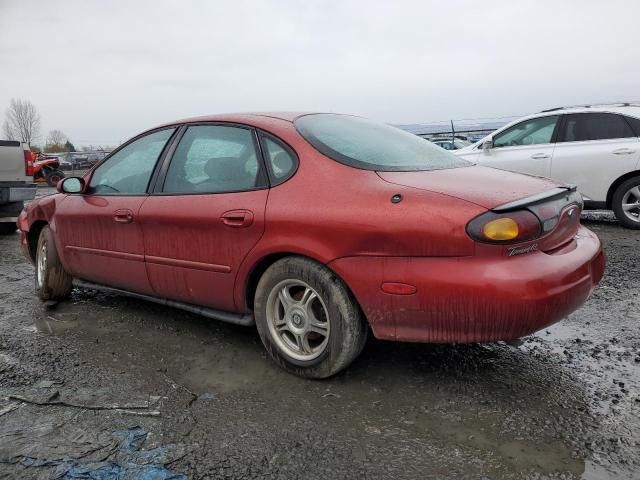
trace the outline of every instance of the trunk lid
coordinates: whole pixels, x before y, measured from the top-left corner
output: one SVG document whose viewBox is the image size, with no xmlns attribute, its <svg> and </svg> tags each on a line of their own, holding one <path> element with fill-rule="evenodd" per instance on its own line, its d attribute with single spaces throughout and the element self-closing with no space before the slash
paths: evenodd
<svg viewBox="0 0 640 480">
<path fill-rule="evenodd" d="M 409 171 L 401 172 L 385 171 L 376 172 L 382 179 L 390 183 L 434 192 L 465 200 L 489 209 L 555 188 L 558 184 L 548 179 L 519 174 L 481 166 L 472 166 L 459 168 L 425 171 Z"/>
<path fill-rule="evenodd" d="M 470 167 L 442 170 L 410 172 L 377 172 L 382 179 L 391 183 L 438 193 L 458 198 L 476 204 L 494 212 L 507 214 L 511 211 L 527 210 L 537 216 L 541 226 L 541 236 L 533 240 L 522 242 L 531 249 L 517 247 L 513 244 L 505 246 L 505 253 L 509 255 L 524 253 L 538 249 L 547 252 L 557 251 L 569 246 L 578 231 L 582 206 L 582 199 L 573 186 L 562 186 L 552 180 L 509 172 L 485 167 L 474 166 Z"/>
</svg>

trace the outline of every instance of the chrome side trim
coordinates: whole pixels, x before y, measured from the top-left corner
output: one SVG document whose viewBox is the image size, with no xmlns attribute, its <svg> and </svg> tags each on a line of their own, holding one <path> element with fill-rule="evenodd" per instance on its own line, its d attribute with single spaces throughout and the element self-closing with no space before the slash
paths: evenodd
<svg viewBox="0 0 640 480">
<path fill-rule="evenodd" d="M 144 255 L 144 258 L 147 263 L 154 264 L 199 270 L 210 271 L 220 273 L 231 273 L 231 267 L 226 265 L 221 265 L 192 261 L 164 257 Z"/>
<path fill-rule="evenodd" d="M 144 262 L 144 255 L 118 251 L 97 249 L 93 248 L 76 246 L 72 245 L 67 245 L 63 248 L 70 251 L 113 258 L 135 261 Z"/>
</svg>

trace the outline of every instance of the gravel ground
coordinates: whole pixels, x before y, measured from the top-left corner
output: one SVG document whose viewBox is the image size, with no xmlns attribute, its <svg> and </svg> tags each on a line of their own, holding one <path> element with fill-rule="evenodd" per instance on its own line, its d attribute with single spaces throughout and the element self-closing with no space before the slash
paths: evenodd
<svg viewBox="0 0 640 480">
<path fill-rule="evenodd" d="M 33 268 L 19 253 L 16 235 L 0 238 L 0 478 L 70 478 L 73 473 L 99 468 L 122 468 L 133 478 L 141 477 L 143 468 L 158 468 L 156 478 L 170 478 L 170 472 L 192 478 L 383 478 L 574 479 L 640 478 L 640 233 L 622 229 L 608 214 L 585 215 L 585 223 L 602 238 L 608 258 L 608 270 L 600 287 L 582 308 L 557 325 L 528 338 L 518 347 L 503 345 L 425 345 L 370 341 L 361 356 L 345 373 L 326 381 L 305 381 L 282 372 L 268 360 L 255 330 L 220 323 L 146 302 L 76 289 L 70 300 L 48 307 L 33 296 Z M 133 447 L 121 439 L 122 432 L 144 432 Z"/>
</svg>

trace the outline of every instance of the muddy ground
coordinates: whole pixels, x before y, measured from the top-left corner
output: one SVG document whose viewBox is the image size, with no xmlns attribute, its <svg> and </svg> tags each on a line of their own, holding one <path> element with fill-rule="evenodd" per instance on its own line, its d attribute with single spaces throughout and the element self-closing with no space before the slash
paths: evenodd
<svg viewBox="0 0 640 480">
<path fill-rule="evenodd" d="M 0 478 L 142 478 L 225 478 L 381 478 L 574 479 L 640 478 L 640 232 L 625 230 L 607 216 L 589 214 L 584 222 L 602 238 L 609 261 L 605 278 L 588 303 L 564 321 L 525 340 L 522 345 L 435 345 L 401 344 L 371 340 L 358 360 L 343 374 L 326 381 L 306 381 L 284 373 L 268 360 L 255 330 L 221 323 L 142 301 L 75 289 L 70 300 L 46 307 L 33 296 L 33 268 L 19 253 L 16 235 L 0 237 Z M 122 477 L 97 477 L 97 472 L 120 473 Z"/>
</svg>

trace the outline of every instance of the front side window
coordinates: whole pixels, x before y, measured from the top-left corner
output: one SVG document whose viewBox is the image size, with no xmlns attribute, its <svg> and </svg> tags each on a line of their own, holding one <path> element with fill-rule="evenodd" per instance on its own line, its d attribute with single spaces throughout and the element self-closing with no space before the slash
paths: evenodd
<svg viewBox="0 0 640 480">
<path fill-rule="evenodd" d="M 113 155 L 97 168 L 92 175 L 89 187 L 90 192 L 100 194 L 128 194 L 133 195 L 146 193 L 150 178 L 156 163 L 167 142 L 175 130 L 175 127 L 154 132 L 144 136 L 127 145 Z"/>
<path fill-rule="evenodd" d="M 163 193 L 219 193 L 251 190 L 265 186 L 264 177 L 257 154 L 253 131 L 245 128 L 220 125 L 197 125 L 189 127 L 181 139 L 170 163 L 164 184 Z"/>
<path fill-rule="evenodd" d="M 442 149 L 418 136 L 391 126 L 352 116 L 331 114 L 313 114 L 299 117 L 295 120 L 294 125 L 303 138 L 324 155 L 341 163 L 361 169 L 383 171 L 413 171 L 443 169 L 470 166 L 470 163 Z"/>
<path fill-rule="evenodd" d="M 615 114 L 605 113 L 583 113 L 579 114 L 567 114 L 563 130 L 558 142 L 570 142 L 611 139 L 635 137 L 635 134 L 623 116 Z"/>
<path fill-rule="evenodd" d="M 534 145 L 551 143 L 552 138 L 559 116 L 545 116 L 526 120 L 515 125 L 495 135 L 493 139 L 493 147 L 498 148 L 512 146 Z"/>
</svg>

